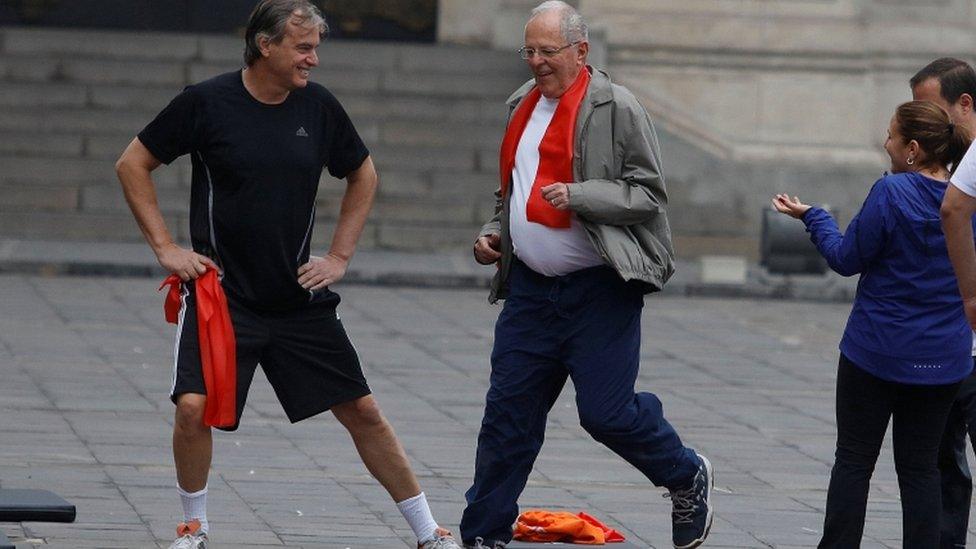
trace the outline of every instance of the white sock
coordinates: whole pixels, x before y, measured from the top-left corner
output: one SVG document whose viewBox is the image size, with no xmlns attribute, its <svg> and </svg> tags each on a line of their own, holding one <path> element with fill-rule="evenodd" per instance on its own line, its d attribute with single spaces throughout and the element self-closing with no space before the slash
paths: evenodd
<svg viewBox="0 0 976 549">
<path fill-rule="evenodd" d="M 206 515 L 206 497 L 208 490 L 206 486 L 201 490 L 196 492 L 190 493 L 177 486 L 177 490 L 181 499 L 184 515 L 184 521 L 198 520 L 201 523 L 200 532 L 207 533 L 209 529 L 209 526 Z"/>
<path fill-rule="evenodd" d="M 417 537 L 418 541 L 422 544 L 435 538 L 435 531 L 438 526 L 432 516 L 425 494 L 422 491 L 420 494 L 397 503 L 396 504 L 401 513 Z"/>
</svg>

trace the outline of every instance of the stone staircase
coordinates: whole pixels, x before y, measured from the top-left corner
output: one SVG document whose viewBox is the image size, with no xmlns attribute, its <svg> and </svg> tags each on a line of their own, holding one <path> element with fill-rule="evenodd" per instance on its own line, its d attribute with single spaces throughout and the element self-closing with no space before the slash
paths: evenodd
<svg viewBox="0 0 976 549">
<path fill-rule="evenodd" d="M 242 40 L 235 37 L 0 28 L 0 239 L 67 240 L 97 242 L 139 242 L 143 239 L 130 215 L 114 173 L 114 162 L 130 140 L 183 86 L 241 66 Z M 327 41 L 320 48 L 321 66 L 313 72 L 313 79 L 327 86 L 343 103 L 370 149 L 381 177 L 379 196 L 361 244 L 364 248 L 408 250 L 452 249 L 469 246 L 493 205 L 492 193 L 497 184 L 497 149 L 505 121 L 504 98 L 528 76 L 514 54 L 457 46 Z M 154 172 L 161 207 L 174 233 L 186 241 L 189 162 L 184 158 Z M 345 185 L 325 173 L 320 186 L 318 227 L 312 242 L 320 250 L 327 244 Z"/>
</svg>

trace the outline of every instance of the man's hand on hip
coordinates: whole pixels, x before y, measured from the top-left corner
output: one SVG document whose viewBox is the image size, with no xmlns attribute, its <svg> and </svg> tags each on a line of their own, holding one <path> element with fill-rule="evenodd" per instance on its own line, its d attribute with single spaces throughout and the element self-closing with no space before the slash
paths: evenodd
<svg viewBox="0 0 976 549">
<path fill-rule="evenodd" d="M 477 262 L 484 265 L 489 265 L 495 263 L 501 258 L 500 245 L 500 237 L 497 233 L 485 236 L 482 236 L 477 239 L 474 246 L 474 255 Z"/>
<path fill-rule="evenodd" d="M 348 265 L 348 261 L 337 256 L 330 254 L 324 257 L 310 256 L 309 261 L 298 268 L 298 281 L 301 286 L 307 290 L 318 290 L 327 286 L 338 282 L 344 277 Z"/>
<path fill-rule="evenodd" d="M 181 247 L 174 243 L 169 243 L 161 248 L 157 254 L 157 258 L 160 265 L 169 272 L 180 277 L 184 282 L 197 279 L 204 274 L 209 266 L 219 270 L 216 264 L 209 258 L 193 251 Z"/>
</svg>

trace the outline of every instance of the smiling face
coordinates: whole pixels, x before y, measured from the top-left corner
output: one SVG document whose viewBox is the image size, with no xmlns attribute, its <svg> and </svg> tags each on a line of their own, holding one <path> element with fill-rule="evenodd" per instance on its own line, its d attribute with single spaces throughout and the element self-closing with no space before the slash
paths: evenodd
<svg viewBox="0 0 976 549">
<path fill-rule="evenodd" d="M 529 21 L 525 28 L 525 46 L 538 52 L 526 61 L 543 96 L 550 99 L 559 98 L 570 88 L 585 65 L 589 45 L 585 41 L 563 49 L 550 58 L 538 53 L 541 50 L 555 50 L 561 48 L 569 43 L 561 32 L 561 15 L 557 10 L 541 13 Z"/>
<path fill-rule="evenodd" d="M 318 65 L 318 58 L 316 50 L 320 41 L 319 27 L 312 25 L 301 25 L 294 18 L 286 24 L 284 36 L 280 42 L 264 42 L 261 47 L 262 53 L 267 64 L 268 71 L 272 79 L 277 86 L 288 91 L 306 86 L 311 69 Z"/>
</svg>

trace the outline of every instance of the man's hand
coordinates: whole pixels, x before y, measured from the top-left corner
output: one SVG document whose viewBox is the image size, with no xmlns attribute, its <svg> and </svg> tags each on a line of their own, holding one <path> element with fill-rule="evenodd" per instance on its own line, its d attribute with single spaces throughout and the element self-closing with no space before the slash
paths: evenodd
<svg viewBox="0 0 976 549">
<path fill-rule="evenodd" d="M 344 277 L 349 261 L 329 253 L 326 257 L 310 256 L 309 261 L 298 268 L 298 283 L 307 290 L 317 290 L 338 282 Z"/>
<path fill-rule="evenodd" d="M 565 210 L 569 209 L 569 189 L 567 184 L 563 183 L 554 183 L 540 188 L 543 199 L 550 203 L 553 207 L 559 210 Z"/>
<path fill-rule="evenodd" d="M 178 276 L 185 282 L 199 278 L 207 271 L 208 266 L 218 269 L 217 265 L 209 258 L 193 251 L 181 247 L 171 242 L 157 252 L 157 258 L 160 265 L 169 272 Z"/>
<path fill-rule="evenodd" d="M 474 246 L 474 255 L 477 262 L 484 265 L 489 265 L 495 263 L 501 258 L 500 245 L 500 236 L 497 234 L 491 234 L 486 236 L 482 236 L 477 239 Z"/>
</svg>

